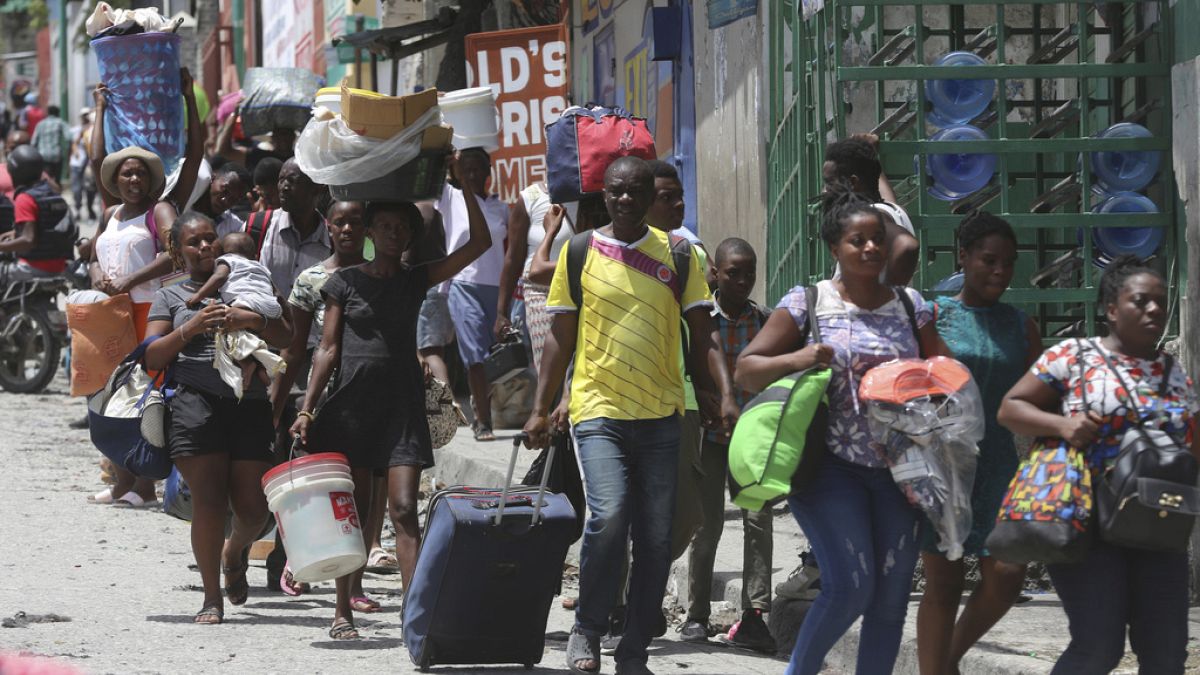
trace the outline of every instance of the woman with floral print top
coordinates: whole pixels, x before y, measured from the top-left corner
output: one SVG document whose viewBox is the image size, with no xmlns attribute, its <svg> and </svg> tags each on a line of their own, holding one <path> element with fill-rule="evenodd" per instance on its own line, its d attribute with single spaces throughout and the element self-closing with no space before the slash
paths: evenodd
<svg viewBox="0 0 1200 675">
<path fill-rule="evenodd" d="M 821 570 L 821 592 L 801 626 L 787 671 L 788 675 L 819 673 L 826 654 L 859 617 L 863 617 L 857 669 L 861 673 L 891 673 L 899 648 L 917 554 L 918 515 L 896 485 L 868 428 L 866 407 L 857 397 L 858 384 L 871 367 L 899 358 L 945 353 L 933 325 L 931 312 L 916 290 L 890 288 L 879 281 L 887 258 L 886 233 L 880 214 L 867 202 L 850 192 L 836 191 L 828 194 L 821 234 L 840 266 L 841 276 L 818 284 L 815 311 L 822 342 L 817 345 L 808 333 L 807 290 L 798 286 L 783 298 L 763 328 L 738 359 L 735 378 L 740 387 L 757 392 L 784 375 L 814 367 L 830 367 L 828 454 L 811 484 L 787 500 L 792 512 L 812 545 Z M 915 333 L 904 300 L 914 306 Z"/>
<path fill-rule="evenodd" d="M 1118 456 L 1123 435 L 1130 425 L 1139 423 L 1164 431 L 1200 457 L 1200 440 L 1194 430 L 1198 402 L 1191 382 L 1183 368 L 1159 350 L 1168 315 L 1167 286 L 1161 274 L 1129 256 L 1110 263 L 1100 282 L 1100 303 L 1104 310 L 1109 335 L 1101 339 L 1068 341 L 1048 349 L 1005 398 L 997 418 L 1013 432 L 1083 448 L 1096 481 Z M 1126 632 L 1142 673 L 1169 674 L 1184 673 L 1188 636 L 1188 570 L 1186 553 L 1152 551 L 1108 544 L 1096 536 L 1083 562 L 1046 566 L 1068 617 L 1071 640 L 1052 673 L 1107 673 L 1116 667 L 1123 656 Z M 1125 382 L 1135 389 L 1132 408 Z M 1120 373 L 1114 373 L 1104 360 L 1106 355 Z"/>
</svg>

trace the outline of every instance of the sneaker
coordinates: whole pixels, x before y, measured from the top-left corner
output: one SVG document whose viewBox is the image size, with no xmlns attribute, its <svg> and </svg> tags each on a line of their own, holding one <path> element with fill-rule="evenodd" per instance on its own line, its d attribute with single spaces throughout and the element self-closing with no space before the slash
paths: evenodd
<svg viewBox="0 0 1200 675">
<path fill-rule="evenodd" d="M 626 607 L 616 607 L 610 615 L 609 628 L 607 633 L 601 640 L 601 651 L 602 655 L 610 656 L 614 654 L 619 646 L 625 627 L 625 619 Z"/>
<path fill-rule="evenodd" d="M 721 641 L 733 645 L 764 653 L 773 654 L 777 651 L 777 645 L 762 617 L 762 611 L 757 609 L 744 611 L 741 619 L 731 627 L 727 635 L 723 635 Z"/>
<path fill-rule="evenodd" d="M 601 654 L 605 656 L 610 656 L 614 655 L 619 647 L 622 638 L 622 634 L 607 634 L 602 639 L 600 645 Z"/>
<path fill-rule="evenodd" d="M 680 639 L 685 642 L 703 642 L 707 641 L 711 634 L 710 628 L 707 621 L 697 621 L 689 618 L 678 630 L 680 634 Z"/>
<path fill-rule="evenodd" d="M 801 564 L 791 573 L 786 581 L 776 586 L 776 596 L 786 599 L 809 601 L 815 600 L 820 591 L 820 571 L 813 556 L 808 551 L 801 555 Z"/>
</svg>

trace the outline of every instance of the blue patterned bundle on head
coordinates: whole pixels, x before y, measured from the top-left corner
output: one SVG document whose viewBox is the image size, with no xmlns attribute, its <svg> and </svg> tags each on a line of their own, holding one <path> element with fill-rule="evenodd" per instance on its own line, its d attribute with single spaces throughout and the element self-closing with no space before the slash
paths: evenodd
<svg viewBox="0 0 1200 675">
<path fill-rule="evenodd" d="M 95 39 L 91 44 L 97 56 L 101 80 L 109 90 L 104 132 L 107 153 L 113 153 L 130 146 L 138 146 L 151 151 L 161 158 L 168 175 L 175 169 L 184 152 L 185 118 L 180 77 L 180 37 L 174 33 L 151 32 Z"/>
</svg>

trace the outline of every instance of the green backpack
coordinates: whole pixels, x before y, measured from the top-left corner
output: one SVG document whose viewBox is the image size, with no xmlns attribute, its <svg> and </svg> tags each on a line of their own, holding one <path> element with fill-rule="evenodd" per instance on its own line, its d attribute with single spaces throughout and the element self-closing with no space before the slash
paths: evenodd
<svg viewBox="0 0 1200 675">
<path fill-rule="evenodd" d="M 728 462 L 734 505 L 752 511 L 760 511 L 768 504 L 805 487 L 814 476 L 825 454 L 828 410 L 827 388 L 831 378 L 831 368 L 810 369 L 780 377 L 746 405 L 736 425 L 729 445 Z M 820 343 L 820 335 L 815 316 L 817 289 L 812 285 L 805 290 L 808 322 L 805 339 L 811 334 L 814 342 Z"/>
</svg>

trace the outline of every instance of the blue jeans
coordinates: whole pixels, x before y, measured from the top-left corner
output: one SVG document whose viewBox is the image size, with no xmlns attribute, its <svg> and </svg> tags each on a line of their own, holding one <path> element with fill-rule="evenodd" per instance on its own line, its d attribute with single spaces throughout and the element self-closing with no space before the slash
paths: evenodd
<svg viewBox="0 0 1200 675">
<path fill-rule="evenodd" d="M 622 579 L 620 573 L 628 541 L 633 540 L 625 632 L 615 657 L 618 663 L 645 662 L 654 624 L 658 623 L 671 563 L 670 539 L 678 471 L 677 465 L 680 439 L 680 422 L 677 416 L 651 420 L 591 419 L 575 425 L 574 432 L 585 485 L 589 516 L 585 526 L 581 554 L 579 602 L 576 613 L 576 630 L 590 636 L 602 636 L 607 630 L 609 616 L 615 605 Z"/>
<path fill-rule="evenodd" d="M 807 675 L 820 672 L 825 656 L 859 617 L 863 617 L 856 669 L 857 674 L 891 674 L 899 648 L 919 546 L 919 516 L 893 481 L 889 469 L 858 466 L 829 454 L 814 480 L 799 494 L 788 498 L 790 509 L 813 548 L 821 571 L 821 591 L 802 623 L 786 674 Z"/>
<path fill-rule="evenodd" d="M 1126 630 L 1128 626 L 1129 642 L 1138 659 L 1140 673 L 1171 675 L 1184 673 L 1187 656 L 1188 628 L 1188 570 L 1186 553 L 1155 552 L 1114 546 L 1096 538 L 1084 562 L 1048 565 L 1047 569 L 1069 620 L 1070 642 L 1051 673 L 1107 673 L 1116 668 L 1124 653 Z"/>
</svg>

